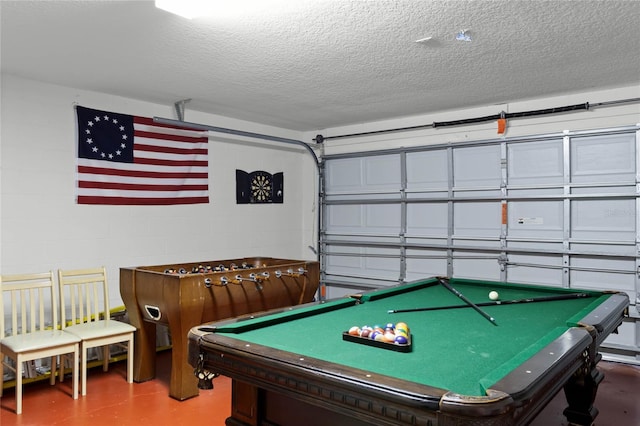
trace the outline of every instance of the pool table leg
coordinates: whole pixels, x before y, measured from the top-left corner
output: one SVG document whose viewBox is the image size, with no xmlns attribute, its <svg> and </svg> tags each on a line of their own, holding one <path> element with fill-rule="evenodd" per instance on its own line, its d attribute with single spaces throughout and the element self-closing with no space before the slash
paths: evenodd
<svg viewBox="0 0 640 426">
<path fill-rule="evenodd" d="M 595 400 L 598 387 L 605 375 L 596 368 L 597 364 L 601 357 L 597 350 L 594 338 L 594 343 L 583 353 L 584 361 L 582 366 L 571 378 L 564 386 L 565 395 L 569 406 L 562 412 L 570 423 L 580 425 L 592 425 L 599 411 L 593 404 Z"/>
</svg>

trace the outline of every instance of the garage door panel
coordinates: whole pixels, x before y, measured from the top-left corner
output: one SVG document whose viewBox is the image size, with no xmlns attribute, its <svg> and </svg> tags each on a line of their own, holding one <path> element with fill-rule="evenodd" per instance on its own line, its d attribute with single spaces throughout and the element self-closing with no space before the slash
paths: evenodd
<svg viewBox="0 0 640 426">
<path fill-rule="evenodd" d="M 406 280 L 410 281 L 432 276 L 447 276 L 447 256 L 440 250 L 407 250 L 406 271 Z"/>
<path fill-rule="evenodd" d="M 563 259 L 557 256 L 545 255 L 510 254 L 508 257 L 507 270 L 508 280 L 511 282 L 528 283 L 558 287 L 563 287 Z"/>
<path fill-rule="evenodd" d="M 400 231 L 400 206 L 395 204 L 393 205 L 379 204 L 372 204 L 368 205 L 330 205 L 325 209 L 326 215 L 326 230 L 330 233 L 360 234 L 369 235 L 398 235 Z"/>
<path fill-rule="evenodd" d="M 571 234 L 572 238 L 602 240 L 634 240 L 636 233 L 636 205 L 635 200 L 624 200 L 608 199 L 606 200 L 575 200 L 571 202 L 571 217 L 572 229 Z"/>
<path fill-rule="evenodd" d="M 546 239 L 562 239 L 563 235 L 563 203 L 560 199 L 559 201 L 516 201 L 508 203 L 508 235 L 511 237 Z"/>
<path fill-rule="evenodd" d="M 367 205 L 364 210 L 365 215 L 364 220 L 364 228 L 373 232 L 392 233 L 396 235 L 400 232 L 400 217 L 401 209 L 399 205 Z"/>
<path fill-rule="evenodd" d="M 621 291 L 631 292 L 635 290 L 635 261 L 628 259 L 618 259 L 607 257 L 608 258 L 593 256 L 573 256 L 571 260 L 571 279 L 572 287 L 589 289 Z"/>
<path fill-rule="evenodd" d="M 454 204 L 454 234 L 459 237 L 462 236 L 476 237 L 481 236 L 496 236 L 500 234 L 502 211 L 500 202 L 460 202 Z"/>
<path fill-rule="evenodd" d="M 362 228 L 363 206 L 359 205 L 332 205 L 325 208 L 325 216 L 327 220 L 326 224 L 328 232 L 355 232 Z"/>
<path fill-rule="evenodd" d="M 487 256 L 487 253 L 477 252 L 476 253 L 464 251 L 465 252 L 454 252 L 453 257 L 453 266 L 456 277 L 475 279 L 500 280 L 500 275 L 499 268 L 497 268 L 498 262 L 495 257 Z"/>
<path fill-rule="evenodd" d="M 608 135 L 572 138 L 571 145 L 571 180 L 575 183 L 600 182 L 615 182 L 635 180 L 636 166 L 636 147 L 635 134 L 626 134 Z"/>
<path fill-rule="evenodd" d="M 446 203 L 416 203 L 407 205 L 407 235 L 414 236 L 446 236 L 448 233 L 448 217 L 447 215 L 448 207 Z"/>
<path fill-rule="evenodd" d="M 496 145 L 489 146 L 478 146 L 453 149 L 453 162 L 454 188 L 483 187 L 499 187 L 501 182 L 501 154 L 500 147 Z"/>
<path fill-rule="evenodd" d="M 407 189 L 411 191 L 442 189 L 447 190 L 448 186 L 448 166 L 447 151 L 443 149 L 438 150 L 410 153 L 406 154 L 407 182 Z"/>
<path fill-rule="evenodd" d="M 324 187 L 327 201 L 361 199 L 367 198 L 373 195 L 379 198 L 398 198 L 400 193 L 401 172 L 400 171 L 400 155 L 388 155 L 369 157 L 340 159 L 327 162 L 326 178 Z"/>
<path fill-rule="evenodd" d="M 362 159 L 359 158 L 336 159 L 326 163 L 326 172 L 325 189 L 328 194 L 339 192 L 350 192 L 361 191 L 365 188 L 362 179 Z"/>
<path fill-rule="evenodd" d="M 627 256 L 632 259 L 635 257 L 637 250 L 635 240 L 617 240 L 610 243 L 600 243 L 592 241 L 586 242 L 572 242 L 568 245 L 572 251 L 583 253 L 601 253 L 610 256 L 620 255 L 621 256 Z M 610 244 L 615 243 L 617 244 Z"/>
<path fill-rule="evenodd" d="M 325 265 L 325 273 L 332 275 L 339 275 L 347 277 L 368 277 L 389 280 L 398 280 L 399 274 L 400 255 L 398 249 L 375 248 L 367 247 L 330 246 L 328 250 L 333 253 L 340 253 L 330 256 Z"/>
<path fill-rule="evenodd" d="M 508 185 L 529 185 L 536 186 L 544 184 L 562 184 L 564 172 L 563 155 L 563 146 L 562 139 L 550 141 L 540 142 L 516 143 L 508 145 Z"/>
</svg>

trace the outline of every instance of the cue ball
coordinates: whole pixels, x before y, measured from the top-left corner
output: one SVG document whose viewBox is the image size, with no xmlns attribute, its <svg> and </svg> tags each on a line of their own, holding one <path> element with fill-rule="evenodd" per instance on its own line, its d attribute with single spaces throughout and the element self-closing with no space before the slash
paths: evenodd
<svg viewBox="0 0 640 426">
<path fill-rule="evenodd" d="M 494 291 L 491 291 L 489 294 L 489 298 L 494 301 L 499 299 L 499 295 L 498 292 Z"/>
</svg>

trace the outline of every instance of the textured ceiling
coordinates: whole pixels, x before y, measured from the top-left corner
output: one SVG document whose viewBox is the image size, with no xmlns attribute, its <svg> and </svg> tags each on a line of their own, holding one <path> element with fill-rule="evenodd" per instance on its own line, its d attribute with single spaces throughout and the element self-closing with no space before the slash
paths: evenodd
<svg viewBox="0 0 640 426">
<path fill-rule="evenodd" d="M 185 118 L 188 122 L 190 109 L 298 130 L 318 130 L 347 124 L 575 92 L 640 84 L 640 1 L 548 1 L 274 0 L 275 5 L 239 15 L 188 20 L 155 8 L 153 1 L 1 1 L 1 72 L 62 85 L 170 105 L 189 97 Z M 457 41 L 455 34 L 466 29 L 472 41 Z M 422 44 L 415 41 L 428 37 L 432 39 Z"/>
</svg>

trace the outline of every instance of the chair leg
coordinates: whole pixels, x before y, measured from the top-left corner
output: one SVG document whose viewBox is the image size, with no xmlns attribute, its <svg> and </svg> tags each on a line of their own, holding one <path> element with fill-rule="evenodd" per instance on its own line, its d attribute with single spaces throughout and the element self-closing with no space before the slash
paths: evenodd
<svg viewBox="0 0 640 426">
<path fill-rule="evenodd" d="M 110 345 L 106 345 L 102 347 L 103 353 L 103 372 L 107 372 L 108 371 L 110 355 Z"/>
<path fill-rule="evenodd" d="M 72 375 L 72 385 L 73 399 L 78 399 L 78 384 L 79 352 L 79 344 L 76 344 L 73 354 Z"/>
<path fill-rule="evenodd" d="M 81 365 L 81 392 L 82 396 L 86 396 L 87 373 L 87 359 L 88 353 L 87 355 L 88 349 L 81 343 L 80 349 L 81 355 L 80 353 Z"/>
<path fill-rule="evenodd" d="M 4 373 L 5 357 L 0 351 L 0 371 L 3 375 L 3 379 L 0 386 L 0 399 L 3 395 Z"/>
<path fill-rule="evenodd" d="M 57 365 L 58 371 L 59 382 L 62 383 L 64 379 L 64 363 L 62 358 L 60 363 Z"/>
<path fill-rule="evenodd" d="M 56 356 L 52 356 L 50 360 L 50 383 L 51 385 L 55 385 L 56 375 L 57 367 L 58 369 L 58 359 L 60 360 L 59 362 L 62 364 L 63 360 L 62 356 L 58 357 Z"/>
<path fill-rule="evenodd" d="M 22 387 L 23 363 L 22 359 L 19 355 L 16 359 L 16 366 L 15 370 L 16 378 L 16 385 L 15 389 L 16 401 L 16 414 L 22 414 Z"/>
<path fill-rule="evenodd" d="M 127 348 L 127 383 L 133 383 L 133 378 L 134 356 L 134 339 L 133 334 L 131 334 L 128 341 Z"/>
</svg>

